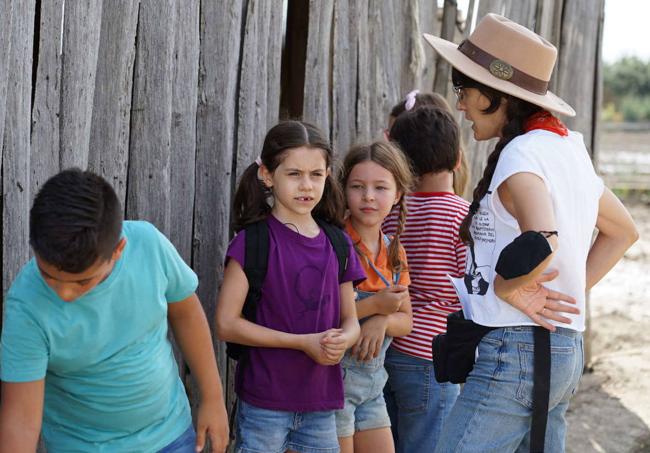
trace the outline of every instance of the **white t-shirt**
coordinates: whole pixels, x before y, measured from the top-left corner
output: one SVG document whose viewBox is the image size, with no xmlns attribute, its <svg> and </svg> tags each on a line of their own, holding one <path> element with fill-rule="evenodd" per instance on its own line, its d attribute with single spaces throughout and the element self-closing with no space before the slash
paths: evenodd
<svg viewBox="0 0 650 453">
<path fill-rule="evenodd" d="M 580 315 L 566 315 L 573 320 L 571 325 L 550 321 L 555 325 L 583 331 L 585 327 L 585 307 L 586 261 L 591 243 L 598 212 L 598 204 L 604 188 L 602 180 L 596 175 L 581 134 L 572 131 L 566 137 L 544 130 L 534 130 L 512 140 L 503 150 L 496 167 L 488 192 L 480 202 L 480 208 L 473 218 L 471 233 L 474 240 L 474 251 L 468 249 L 465 279 L 456 282 L 460 298 L 468 318 L 487 326 L 505 326 L 536 325 L 528 316 L 497 297 L 494 292 L 492 283 L 496 275 L 495 268 L 501 250 L 522 233 L 516 219 L 508 213 L 500 201 L 497 190 L 501 183 L 514 174 L 523 172 L 535 174 L 543 180 L 551 196 L 555 215 L 559 247 L 547 270 L 557 269 L 560 275 L 545 286 L 572 296 L 576 299 Z"/>
</svg>

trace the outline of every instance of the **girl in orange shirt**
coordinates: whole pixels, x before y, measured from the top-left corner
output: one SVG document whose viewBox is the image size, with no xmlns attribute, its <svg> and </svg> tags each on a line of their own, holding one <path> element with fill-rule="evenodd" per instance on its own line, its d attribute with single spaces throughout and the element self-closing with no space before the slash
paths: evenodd
<svg viewBox="0 0 650 453">
<path fill-rule="evenodd" d="M 344 374 L 345 407 L 336 413 L 337 434 L 342 453 L 394 453 L 394 445 L 383 390 L 387 377 L 383 364 L 386 351 L 393 336 L 406 336 L 412 329 L 411 305 L 407 287 L 410 283 L 404 250 L 398 241 L 407 214 L 404 196 L 411 188 L 413 178 L 406 160 L 399 149 L 386 141 L 378 141 L 368 145 L 358 146 L 350 150 L 345 158 L 340 178 L 345 194 L 349 214 L 346 227 L 368 278 L 355 288 L 357 315 L 361 323 L 361 334 L 356 344 L 347 352 L 341 363 Z M 381 231 L 382 223 L 394 206 L 399 206 L 399 224 L 395 238 L 390 238 Z"/>
</svg>

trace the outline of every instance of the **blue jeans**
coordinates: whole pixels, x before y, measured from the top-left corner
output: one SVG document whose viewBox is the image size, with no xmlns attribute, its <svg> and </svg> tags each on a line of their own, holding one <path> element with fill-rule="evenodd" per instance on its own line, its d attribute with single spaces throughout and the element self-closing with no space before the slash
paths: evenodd
<svg viewBox="0 0 650 453">
<path fill-rule="evenodd" d="M 157 452 L 159 453 L 195 453 L 196 439 L 196 434 L 194 429 L 191 423 L 187 430 L 171 443 L 166 446 L 162 449 Z"/>
<path fill-rule="evenodd" d="M 441 384 L 436 381 L 432 362 L 402 353 L 393 348 L 389 348 L 386 356 L 384 365 L 388 373 L 388 380 L 384 390 L 385 398 L 392 425 L 392 430 L 396 448 L 396 453 L 431 453 L 435 447 L 442 428 L 443 422 L 451 409 L 460 391 L 459 385 L 448 383 Z"/>
<path fill-rule="evenodd" d="M 533 327 L 522 326 L 497 329 L 490 332 L 483 338 L 478 347 L 478 358 L 451 413 L 445 423 L 436 451 L 440 453 L 460 452 L 467 453 L 476 452 L 487 453 L 528 452 L 532 410 L 533 371 Z M 583 369 L 583 342 L 581 332 L 559 327 L 556 332 L 551 334 L 551 377 L 548 418 L 545 442 L 545 452 L 564 452 L 566 424 L 564 416 L 572 396 L 575 392 Z"/>
<path fill-rule="evenodd" d="M 239 399 L 237 411 L 236 441 L 235 448 L 235 453 L 285 453 L 288 449 L 301 453 L 339 453 L 339 446 L 336 432 L 334 411 L 306 412 L 292 412 L 266 409 L 251 405 Z"/>
</svg>

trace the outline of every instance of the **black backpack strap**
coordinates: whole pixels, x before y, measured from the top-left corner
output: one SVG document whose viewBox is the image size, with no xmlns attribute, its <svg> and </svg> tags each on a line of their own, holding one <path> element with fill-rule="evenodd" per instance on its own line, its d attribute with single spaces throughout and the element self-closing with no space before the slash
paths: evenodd
<svg viewBox="0 0 650 453">
<path fill-rule="evenodd" d="M 550 387 L 551 355 L 550 352 L 550 331 L 542 327 L 536 326 L 534 329 L 534 352 L 533 403 L 530 442 L 530 453 L 544 453 L 545 436 L 548 414 Z"/>
<path fill-rule="evenodd" d="M 243 317 L 250 321 L 255 322 L 256 317 L 257 305 L 261 297 L 261 292 L 268 266 L 269 242 L 269 235 L 268 226 L 265 219 L 249 225 L 245 228 L 245 260 L 244 269 L 249 285 L 249 289 L 242 310 Z"/>
<path fill-rule="evenodd" d="M 257 306 L 261 296 L 262 287 L 267 272 L 268 262 L 269 237 L 268 226 L 265 220 L 248 225 L 245 229 L 245 246 L 244 265 L 243 269 L 249 284 L 249 288 L 242 309 L 242 314 L 244 318 L 252 322 L 256 322 L 256 316 Z M 229 357 L 234 360 L 244 360 L 247 356 L 247 347 L 236 343 L 227 342 L 226 352 Z"/>
<path fill-rule="evenodd" d="M 342 229 L 321 219 L 316 218 L 316 221 L 321 229 L 322 228 L 329 240 L 336 254 L 339 266 L 339 274 L 338 272 L 339 283 L 343 278 L 347 267 L 349 255 L 349 244 Z"/>
</svg>

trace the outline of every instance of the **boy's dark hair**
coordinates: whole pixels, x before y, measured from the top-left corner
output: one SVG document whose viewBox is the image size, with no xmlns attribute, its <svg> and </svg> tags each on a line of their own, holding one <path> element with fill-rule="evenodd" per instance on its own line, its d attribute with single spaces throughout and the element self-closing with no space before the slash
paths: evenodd
<svg viewBox="0 0 650 453">
<path fill-rule="evenodd" d="M 291 120 L 280 122 L 267 132 L 259 158 L 269 171 L 273 172 L 282 162 L 286 156 L 286 150 L 293 148 L 306 147 L 316 149 L 322 152 L 328 168 L 333 165 L 333 150 L 326 136 L 315 126 L 307 122 Z M 259 166 L 254 161 L 242 174 L 234 197 L 233 216 L 233 226 L 236 231 L 240 231 L 248 225 L 266 218 L 272 211 L 266 199 L 272 194 L 257 177 Z M 344 198 L 337 180 L 330 174 L 326 179 L 324 191 L 321 199 L 312 212 L 313 216 L 339 226 L 343 226 L 343 214 L 345 210 Z"/>
<path fill-rule="evenodd" d="M 109 260 L 120 238 L 122 227 L 122 209 L 116 194 L 108 182 L 96 174 L 76 168 L 72 168 L 63 171 L 47 180 L 36 196 L 30 211 L 30 244 L 34 252 L 41 259 L 65 272 L 78 273 L 85 271 L 99 259 Z"/>
<path fill-rule="evenodd" d="M 435 173 L 443 171 L 453 171 L 459 160 L 459 127 L 454 118 L 447 112 L 439 108 L 430 106 L 424 106 L 414 110 L 403 113 L 397 117 L 390 131 L 390 138 L 398 144 L 404 153 L 409 159 L 414 172 L 418 177 L 428 173 Z"/>
</svg>

